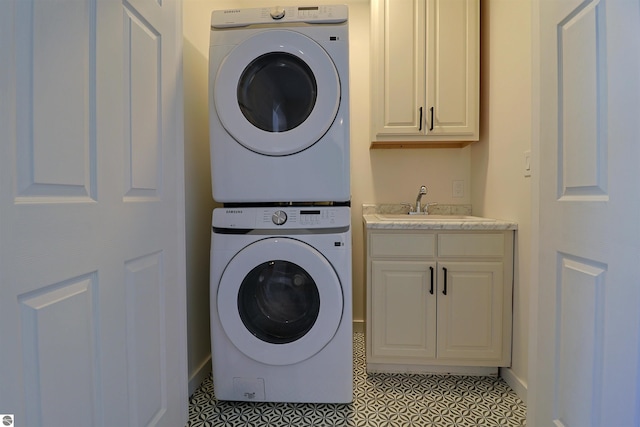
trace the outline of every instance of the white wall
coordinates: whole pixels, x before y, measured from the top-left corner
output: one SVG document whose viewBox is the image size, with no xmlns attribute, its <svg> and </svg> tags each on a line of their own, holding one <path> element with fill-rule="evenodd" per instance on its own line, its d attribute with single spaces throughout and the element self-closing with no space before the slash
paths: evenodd
<svg viewBox="0 0 640 427">
<path fill-rule="evenodd" d="M 519 228 L 516 236 L 513 330 L 512 367 L 502 372 L 503 376 L 522 398 L 526 397 L 528 356 L 529 282 L 531 262 L 531 179 L 524 176 L 524 152 L 531 148 L 531 1 L 491 0 L 482 2 L 481 37 L 481 141 L 471 147 L 471 163 L 472 201 L 474 213 L 490 217 L 506 218 L 518 222 Z"/>
<path fill-rule="evenodd" d="M 529 146 L 530 118 L 528 114 L 530 94 L 524 93 L 529 86 L 528 1 L 502 0 L 482 1 L 484 34 L 489 42 L 482 41 L 483 86 L 481 107 L 482 141 L 464 149 L 370 149 L 369 126 L 370 83 L 369 72 L 369 18 L 369 0 L 323 1 L 349 4 L 350 22 L 351 160 L 351 180 L 352 202 L 354 322 L 362 322 L 365 317 L 364 296 L 364 257 L 361 203 L 413 202 L 422 183 L 430 189 L 425 201 L 448 204 L 459 203 L 473 203 L 473 213 L 516 220 L 520 223 L 517 274 L 525 278 L 528 270 L 528 207 L 528 180 L 523 179 L 519 169 L 522 151 Z M 189 294 L 189 371 L 195 379 L 199 368 L 208 359 L 208 272 L 210 201 L 208 129 L 207 78 L 210 12 L 215 9 L 246 7 L 263 7 L 266 2 L 258 0 L 183 0 L 184 23 L 185 129 L 187 185 L 188 244 Z M 516 315 L 513 371 L 526 383 L 526 297 L 524 280 L 517 278 L 516 283 Z M 452 180 L 464 180 L 466 195 L 462 198 L 452 198 Z M 302 1 L 282 0 L 279 5 L 300 5 Z"/>
</svg>

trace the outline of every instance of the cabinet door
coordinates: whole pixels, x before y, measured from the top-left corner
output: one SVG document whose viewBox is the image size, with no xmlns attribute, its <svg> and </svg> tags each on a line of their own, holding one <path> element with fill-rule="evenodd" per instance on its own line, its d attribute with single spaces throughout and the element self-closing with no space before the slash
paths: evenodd
<svg viewBox="0 0 640 427">
<path fill-rule="evenodd" d="M 438 280 L 437 351 L 438 359 L 471 359 L 481 361 L 498 361 L 502 359 L 503 351 L 503 323 L 504 297 L 503 262 L 438 262 Z"/>
<path fill-rule="evenodd" d="M 372 0 L 372 68 L 371 72 L 372 96 L 372 135 L 424 135 L 425 89 L 425 0 L 398 1 L 386 0 Z"/>
<path fill-rule="evenodd" d="M 371 0 L 372 49 L 371 53 L 372 137 L 374 147 L 429 146 L 460 146 L 479 139 L 479 0 L 415 0 L 409 1 Z"/>
<path fill-rule="evenodd" d="M 427 92 L 428 106 L 426 116 L 428 134 L 435 136 L 456 135 L 461 140 L 478 140 L 479 133 L 479 0 L 427 0 Z"/>
<path fill-rule="evenodd" d="M 436 312 L 435 263 L 404 261 L 383 261 L 373 260 L 372 264 L 371 293 L 369 302 L 372 306 L 371 315 L 372 324 L 370 330 L 372 343 L 368 360 L 372 362 L 385 362 L 394 357 L 407 358 L 435 358 L 436 330 Z"/>
</svg>

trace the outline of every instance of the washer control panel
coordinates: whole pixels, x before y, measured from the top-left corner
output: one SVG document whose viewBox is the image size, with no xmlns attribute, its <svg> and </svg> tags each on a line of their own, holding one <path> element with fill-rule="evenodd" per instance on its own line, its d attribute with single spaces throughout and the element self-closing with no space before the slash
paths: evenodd
<svg viewBox="0 0 640 427">
<path fill-rule="evenodd" d="M 347 21 L 348 17 L 348 10 L 346 5 L 319 5 L 317 6 L 298 6 L 255 8 L 216 10 L 212 12 L 211 23 L 211 28 L 220 29 L 238 27 L 245 27 L 251 25 L 281 23 L 339 24 Z"/>
<path fill-rule="evenodd" d="M 350 207 L 345 206 L 335 207 L 311 207 L 265 207 L 215 208 L 213 214 L 213 227 L 225 229 L 314 229 L 344 227 L 350 225 Z"/>
</svg>

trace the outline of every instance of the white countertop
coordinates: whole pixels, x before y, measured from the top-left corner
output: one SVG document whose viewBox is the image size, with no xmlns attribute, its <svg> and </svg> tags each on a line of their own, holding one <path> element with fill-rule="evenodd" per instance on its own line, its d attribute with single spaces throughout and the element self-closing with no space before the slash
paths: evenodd
<svg viewBox="0 0 640 427">
<path fill-rule="evenodd" d="M 373 213 L 368 213 L 363 215 L 363 221 L 367 229 L 386 229 L 409 230 L 414 229 L 437 230 L 474 230 L 478 231 L 487 230 L 517 230 L 517 223 L 511 221 L 498 219 L 477 217 L 453 215 L 449 218 L 445 215 L 434 215 L 430 216 L 416 215 L 408 215 L 404 216 L 396 215 L 388 215 Z"/>
</svg>

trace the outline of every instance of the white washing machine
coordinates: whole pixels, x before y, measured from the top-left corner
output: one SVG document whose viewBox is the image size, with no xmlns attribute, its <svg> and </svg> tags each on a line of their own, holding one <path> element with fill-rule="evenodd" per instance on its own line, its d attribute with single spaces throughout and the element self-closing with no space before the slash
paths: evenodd
<svg viewBox="0 0 640 427">
<path fill-rule="evenodd" d="M 209 89 L 210 139 L 213 198 L 220 203 L 266 202 L 317 202 L 322 201 L 345 202 L 350 200 L 348 33 L 348 8 L 344 5 L 219 10 L 212 12 L 210 40 Z"/>
<path fill-rule="evenodd" d="M 239 401 L 334 403 L 352 402 L 352 304 L 350 207 L 251 207 L 247 208 L 219 208 L 214 210 L 211 258 L 211 326 L 214 392 L 217 399 Z"/>
</svg>

